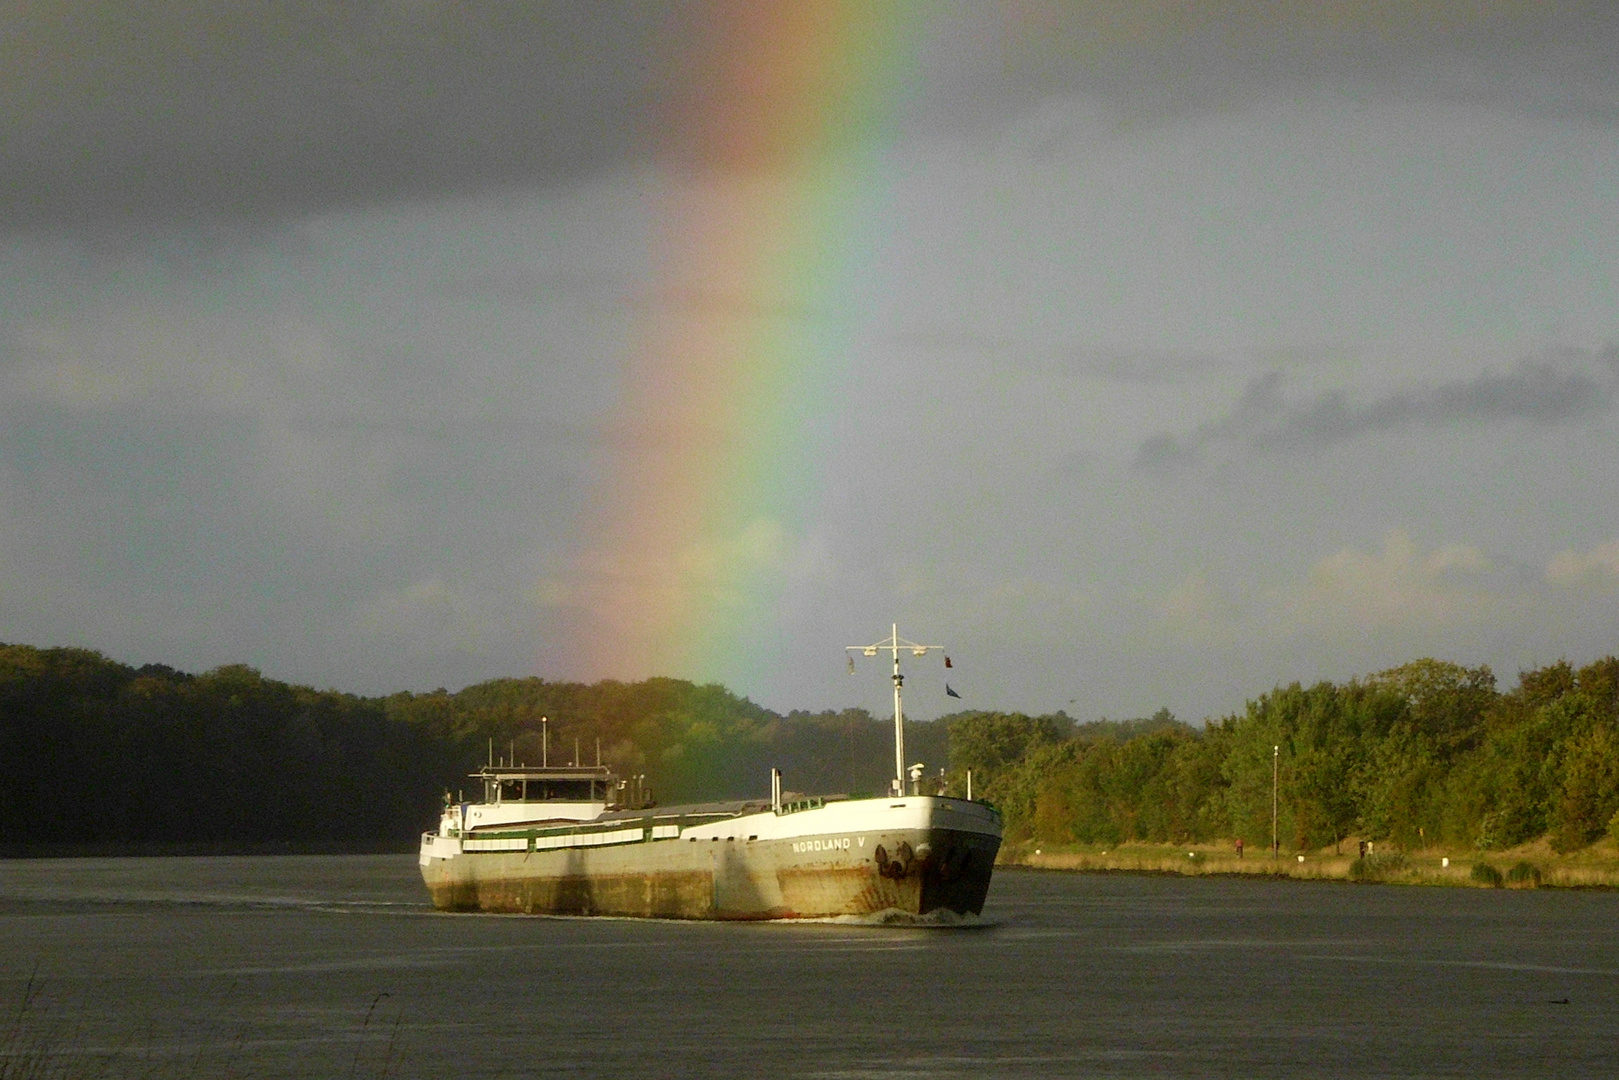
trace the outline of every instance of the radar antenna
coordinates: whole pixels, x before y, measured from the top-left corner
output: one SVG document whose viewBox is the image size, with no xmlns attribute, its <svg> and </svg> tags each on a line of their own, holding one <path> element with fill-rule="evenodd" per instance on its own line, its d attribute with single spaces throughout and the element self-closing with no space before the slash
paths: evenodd
<svg viewBox="0 0 1619 1080">
<path fill-rule="evenodd" d="M 944 649 L 939 645 L 922 645 L 900 638 L 897 631 L 897 624 L 893 624 L 890 638 L 866 646 L 846 646 L 846 650 L 850 655 L 852 672 L 853 652 L 857 651 L 866 656 L 875 656 L 881 651 L 892 652 L 895 732 L 895 778 L 891 787 L 895 795 L 904 795 L 906 771 L 904 748 L 902 697 L 903 676 L 900 669 L 900 652 L 908 650 L 914 657 L 923 657 L 929 650 Z"/>
</svg>

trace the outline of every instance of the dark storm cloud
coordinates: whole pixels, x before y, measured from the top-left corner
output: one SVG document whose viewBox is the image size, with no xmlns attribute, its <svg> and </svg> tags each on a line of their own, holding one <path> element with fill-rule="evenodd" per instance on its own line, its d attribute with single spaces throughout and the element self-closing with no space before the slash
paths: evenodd
<svg viewBox="0 0 1619 1080">
<path fill-rule="evenodd" d="M 1321 0 L 1311 3 L 1248 3 L 1241 0 L 1211 0 L 1201 3 L 1108 2 L 1079 4 L 1037 1 L 1018 5 L 1025 39 L 1006 64 L 1015 79 L 1048 90 L 1071 86 L 1104 97 L 1138 117 L 1218 110 L 1276 94 L 1307 94 L 1312 91 L 1382 92 L 1619 122 L 1619 77 L 1609 59 L 1619 35 L 1619 11 L 1608 3 L 1487 0 L 1482 3 L 1390 3 L 1385 0 Z"/>
<path fill-rule="evenodd" d="M 7 4 L 0 37 L 0 219 L 6 226 L 51 229 L 217 219 L 250 220 L 400 198 L 428 198 L 500 188 L 550 186 L 652 155 L 726 164 L 729 131 L 752 122 L 761 152 L 770 155 L 772 122 L 792 101 L 748 102 L 763 82 L 783 93 L 826 94 L 819 83 L 770 83 L 768 58 L 820 25 L 875 16 L 857 4 L 827 18 L 803 4 L 631 2 L 627 0 L 480 5 L 425 1 L 135 4 L 129 0 L 69 0 L 51 4 Z M 1126 121 L 1142 121 L 1321 90 L 1426 95 L 1611 122 L 1619 121 L 1619 15 L 1610 4 L 1502 2 L 1467 5 L 1340 2 L 1280 5 L 1113 2 L 919 5 L 913 93 L 879 103 L 912 128 L 938 129 L 1002 121 L 1034 100 L 1055 93 L 1102 99 Z M 852 113 L 828 119 L 834 138 L 863 130 L 868 117 Z M 833 70 L 813 77 L 836 82 L 849 74 Z"/>
<path fill-rule="evenodd" d="M 620 159 L 653 139 L 659 106 L 673 76 L 673 58 L 688 57 L 702 44 L 703 22 L 677 6 L 613 2 L 464 5 L 432 2 L 231 4 L 150 4 L 92 2 L 32 5 L 9 13 L 0 46 L 1 216 L 12 225 L 78 224 L 87 220 L 254 216 L 366 201 L 567 179 Z"/>
<path fill-rule="evenodd" d="M 1609 411 L 1619 390 L 1619 347 L 1596 354 L 1567 353 L 1527 360 L 1508 372 L 1486 372 L 1472 378 L 1397 390 L 1358 401 L 1342 390 L 1331 390 L 1304 401 L 1289 401 L 1281 372 L 1270 372 L 1251 381 L 1228 414 L 1183 437 L 1163 432 L 1146 439 L 1137 450 L 1136 463 L 1144 467 L 1161 467 L 1191 461 L 1202 449 L 1221 442 L 1242 444 L 1268 451 L 1318 450 L 1381 431 L 1444 427 L 1452 424 L 1510 421 L 1547 425 Z"/>
</svg>

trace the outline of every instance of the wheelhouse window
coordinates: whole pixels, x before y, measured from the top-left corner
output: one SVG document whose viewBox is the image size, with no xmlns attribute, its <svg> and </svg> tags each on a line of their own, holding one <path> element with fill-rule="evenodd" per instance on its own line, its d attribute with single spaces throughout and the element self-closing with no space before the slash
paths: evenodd
<svg viewBox="0 0 1619 1080">
<path fill-rule="evenodd" d="M 548 780 L 529 782 L 530 799 L 539 799 L 565 801 L 593 801 L 597 784 L 590 780 Z M 544 794 L 535 794 L 536 789 L 542 789 Z"/>
<path fill-rule="evenodd" d="M 520 779 L 503 779 L 498 782 L 498 801 L 503 802 L 563 801 L 576 802 L 601 801 L 605 799 L 607 786 L 604 782 L 585 779 Z"/>
</svg>

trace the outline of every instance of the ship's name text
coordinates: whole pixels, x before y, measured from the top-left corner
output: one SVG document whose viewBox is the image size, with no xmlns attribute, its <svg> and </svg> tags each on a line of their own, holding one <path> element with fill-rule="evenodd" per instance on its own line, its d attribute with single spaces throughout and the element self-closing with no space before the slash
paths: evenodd
<svg viewBox="0 0 1619 1080">
<path fill-rule="evenodd" d="M 795 853 L 842 850 L 848 850 L 851 846 L 851 840 L 847 837 L 833 838 L 796 841 L 792 843 L 792 848 Z M 864 846 L 864 838 L 862 837 L 860 846 Z"/>
</svg>

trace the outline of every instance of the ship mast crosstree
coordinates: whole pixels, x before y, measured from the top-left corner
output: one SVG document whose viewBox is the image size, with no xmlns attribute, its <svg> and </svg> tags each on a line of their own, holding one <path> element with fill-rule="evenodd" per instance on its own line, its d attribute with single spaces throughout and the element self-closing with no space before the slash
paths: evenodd
<svg viewBox="0 0 1619 1080">
<path fill-rule="evenodd" d="M 850 656 L 852 672 L 853 652 L 858 651 L 866 656 L 875 656 L 882 651 L 891 651 L 893 669 L 892 676 L 894 700 L 895 746 L 895 766 L 894 795 L 905 794 L 905 777 L 906 773 L 904 745 L 902 698 L 903 675 L 900 666 L 900 653 L 907 650 L 915 657 L 921 657 L 931 650 L 942 650 L 944 646 L 919 644 L 898 637 L 897 624 L 892 624 L 892 632 L 890 637 L 870 645 L 845 647 Z"/>
</svg>

